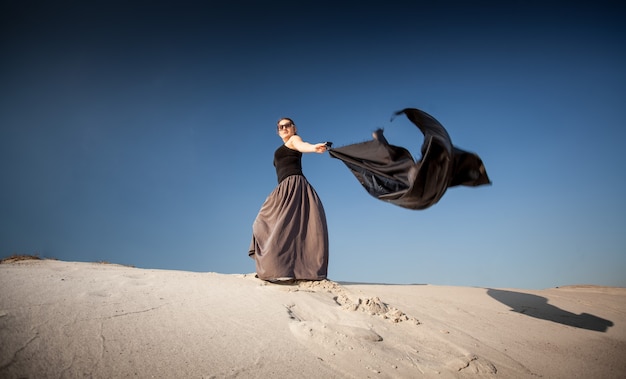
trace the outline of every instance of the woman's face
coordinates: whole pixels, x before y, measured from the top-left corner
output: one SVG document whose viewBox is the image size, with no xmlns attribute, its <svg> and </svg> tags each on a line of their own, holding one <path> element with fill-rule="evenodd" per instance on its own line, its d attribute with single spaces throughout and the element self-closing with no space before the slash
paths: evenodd
<svg viewBox="0 0 626 379">
<path fill-rule="evenodd" d="M 290 120 L 286 119 L 283 119 L 278 122 L 277 127 L 278 134 L 283 140 L 287 139 L 296 134 L 297 130 L 296 127 Z"/>
</svg>

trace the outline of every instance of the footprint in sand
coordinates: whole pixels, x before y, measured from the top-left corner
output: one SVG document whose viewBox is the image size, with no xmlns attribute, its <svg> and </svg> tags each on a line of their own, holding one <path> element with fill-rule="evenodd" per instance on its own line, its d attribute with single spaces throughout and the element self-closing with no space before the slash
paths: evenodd
<svg viewBox="0 0 626 379">
<path fill-rule="evenodd" d="M 490 362 L 480 358 L 475 355 L 469 355 L 464 357 L 458 358 L 448 362 L 447 365 L 450 368 L 459 372 L 465 372 L 475 374 L 496 374 L 497 370 L 495 366 Z"/>
<path fill-rule="evenodd" d="M 363 321 L 345 314 L 343 310 L 338 308 L 330 296 L 309 298 L 298 306 L 294 303 L 285 306 L 290 319 L 289 328 L 298 341 L 308 347 L 320 360 L 325 362 L 347 378 L 356 377 L 365 377 L 364 373 L 368 372 L 368 359 L 374 351 L 383 351 L 384 347 L 378 345 L 383 343 L 383 337 L 377 333 Z"/>
<path fill-rule="evenodd" d="M 290 304 L 285 306 L 290 322 L 289 327 L 294 336 L 322 360 L 333 367 L 345 377 L 369 377 L 373 372 L 383 377 L 410 377 L 417 372 L 424 372 L 416 362 L 405 358 L 404 353 L 398 351 L 393 338 L 387 343 L 381 332 L 390 332 L 385 322 L 399 323 L 411 319 L 402 312 L 384 303 L 378 298 L 363 299 L 355 297 L 338 284 L 330 281 L 320 281 L 318 282 L 300 282 L 297 286 L 289 286 L 288 292 L 295 292 Z"/>
<path fill-rule="evenodd" d="M 379 342 L 383 340 L 382 336 L 372 330 L 372 326 L 364 319 L 356 314 L 344 314 L 345 310 L 356 310 L 360 307 L 343 306 L 350 300 L 345 292 L 336 282 L 325 280 L 312 282 L 307 281 L 299 282 L 297 286 L 290 287 L 291 292 L 308 292 L 306 301 L 298 302 L 298 296 L 292 298 L 295 302 L 285 306 L 289 317 L 293 322 L 290 323 L 290 329 L 296 336 L 303 340 L 313 340 L 322 346 L 330 344 L 339 348 L 353 349 L 355 345 L 371 342 Z"/>
<path fill-rule="evenodd" d="M 436 333 L 434 339 L 431 331 L 418 328 L 415 335 L 420 337 L 421 343 L 407 343 L 398 333 L 407 333 L 412 325 L 421 325 L 417 319 L 386 303 L 377 297 L 363 298 L 355 296 L 337 283 L 327 280 L 317 282 L 301 282 L 294 286 L 287 287 L 289 292 L 309 292 L 314 297 L 307 296 L 306 301 L 298 302 L 298 296 L 294 296 L 292 303 L 285 305 L 288 317 L 293 321 L 288 325 L 294 335 L 323 359 L 340 371 L 345 370 L 347 377 L 354 376 L 357 372 L 368 377 L 373 371 L 382 377 L 411 377 L 417 375 L 438 375 L 444 372 L 476 374 L 491 376 L 498 372 L 492 363 L 459 348 Z M 389 328 L 380 323 L 380 319 L 398 325 Z"/>
<path fill-rule="evenodd" d="M 337 283 L 327 280 L 313 282 L 302 282 L 298 284 L 299 289 L 309 290 L 317 292 L 320 291 L 325 291 L 334 295 L 335 302 L 345 310 L 363 312 L 371 315 L 378 316 L 393 323 L 403 322 L 407 321 L 416 325 L 420 324 L 419 320 L 406 314 L 400 310 L 385 303 L 379 297 L 366 298 L 354 297 L 347 291 Z"/>
<path fill-rule="evenodd" d="M 371 329 L 355 326 L 318 321 L 310 319 L 309 315 L 304 315 L 302 311 L 294 304 L 286 306 L 290 319 L 296 322 L 289 324 L 293 333 L 298 337 L 311 338 L 320 340 L 339 339 L 357 339 L 367 341 L 376 342 L 383 341 L 382 337 Z"/>
</svg>

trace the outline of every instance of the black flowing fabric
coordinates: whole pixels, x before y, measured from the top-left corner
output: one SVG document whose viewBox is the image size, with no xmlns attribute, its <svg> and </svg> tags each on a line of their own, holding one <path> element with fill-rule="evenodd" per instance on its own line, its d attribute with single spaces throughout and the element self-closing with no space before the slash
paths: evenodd
<svg viewBox="0 0 626 379">
<path fill-rule="evenodd" d="M 491 183 L 483 163 L 478 155 L 454 147 L 446 130 L 434 117 L 418 109 L 408 108 L 395 113 L 395 115 L 405 114 L 409 120 L 419 128 L 425 137 L 421 148 L 422 158 L 417 163 L 407 149 L 389 144 L 383 135 L 383 131 L 379 129 L 373 133 L 374 140 L 330 149 L 329 154 L 333 157 L 343 161 L 367 191 L 373 196 L 404 208 L 418 210 L 427 208 L 437 203 L 449 187 L 460 185 L 469 186 L 477 186 Z"/>
</svg>

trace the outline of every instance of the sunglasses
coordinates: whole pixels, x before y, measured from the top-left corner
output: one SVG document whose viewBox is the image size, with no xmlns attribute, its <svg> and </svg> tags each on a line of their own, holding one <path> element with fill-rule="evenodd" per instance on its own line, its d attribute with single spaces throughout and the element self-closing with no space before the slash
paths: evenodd
<svg viewBox="0 0 626 379">
<path fill-rule="evenodd" d="M 283 124 L 281 125 L 280 123 L 277 127 L 279 131 L 294 126 L 294 124 L 290 122 L 289 123 Z"/>
</svg>

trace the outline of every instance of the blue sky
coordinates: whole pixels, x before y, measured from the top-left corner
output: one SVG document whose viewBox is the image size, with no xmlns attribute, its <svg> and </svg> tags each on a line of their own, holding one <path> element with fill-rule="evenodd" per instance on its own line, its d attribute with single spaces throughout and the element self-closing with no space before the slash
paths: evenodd
<svg viewBox="0 0 626 379">
<path fill-rule="evenodd" d="M 278 117 L 293 117 L 302 137 L 309 142 L 332 141 L 336 147 L 370 139 L 372 131 L 382 126 L 390 143 L 409 148 L 418 158 L 422 135 L 403 117 L 389 122 L 392 112 L 407 107 L 421 108 L 446 126 L 456 146 L 480 154 L 494 185 L 474 188 L 452 187 L 437 205 L 423 211 L 406 210 L 371 198 L 341 162 L 317 153 L 303 156 L 304 173 L 320 195 L 328 215 L 330 251 L 329 279 L 341 281 L 435 284 L 490 287 L 543 288 L 572 284 L 626 285 L 625 161 L 621 146 L 626 136 L 626 34 L 623 9 L 617 2 L 551 6 L 544 2 L 473 2 L 472 6 L 445 2 L 363 2 L 358 7 L 327 2 L 91 2 L 3 2 L 0 9 L 2 59 L 0 63 L 0 255 L 28 254 L 73 261 L 106 261 L 148 268 L 234 273 L 253 273 L 255 263 L 247 256 L 252 224 L 263 201 L 276 185 L 272 153 L 281 142 L 274 131 Z"/>
</svg>

